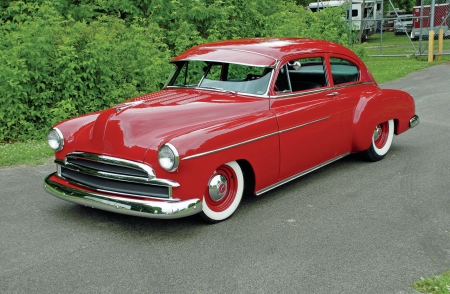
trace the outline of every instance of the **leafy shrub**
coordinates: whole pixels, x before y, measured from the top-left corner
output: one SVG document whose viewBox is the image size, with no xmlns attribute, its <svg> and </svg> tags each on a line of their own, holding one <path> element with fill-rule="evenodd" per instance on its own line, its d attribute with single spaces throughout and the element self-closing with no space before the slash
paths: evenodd
<svg viewBox="0 0 450 294">
<path fill-rule="evenodd" d="M 145 93 L 157 90 L 162 86 L 171 67 L 168 61 L 177 54 L 195 45 L 209 41 L 253 37 L 308 37 L 326 39 L 348 45 L 352 38 L 349 34 L 347 25 L 343 18 L 342 8 L 329 8 L 317 13 L 306 11 L 293 0 L 170 0 L 126 0 L 122 1 L 86 0 L 1 1 L 0 22 L 0 77 L 0 142 L 33 139 L 44 136 L 48 128 L 57 121 L 81 114 L 106 108 L 120 101 Z"/>
<path fill-rule="evenodd" d="M 56 121 L 75 115 L 103 109 L 130 97 L 156 90 L 160 88 L 169 69 L 167 61 L 170 57 L 170 52 L 158 36 L 160 28 L 142 19 L 135 19 L 128 25 L 122 20 L 115 17 L 103 16 L 89 24 L 62 17 L 47 1 L 39 7 L 19 1 L 7 9 L 24 11 L 35 10 L 31 15 L 19 14 L 11 20 L 2 24 L 0 32 L 0 67 L 4 69 L 0 74 L 0 96 L 4 102 L 0 104 L 0 120 L 5 123 L 0 125 L 0 141 L 21 140 L 34 138 L 43 133 Z"/>
</svg>

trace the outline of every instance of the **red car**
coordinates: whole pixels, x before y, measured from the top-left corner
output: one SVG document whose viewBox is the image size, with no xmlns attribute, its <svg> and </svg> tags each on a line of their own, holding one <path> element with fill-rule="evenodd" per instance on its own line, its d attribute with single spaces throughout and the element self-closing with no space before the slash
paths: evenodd
<svg viewBox="0 0 450 294">
<path fill-rule="evenodd" d="M 413 98 L 403 91 L 380 89 L 365 65 L 354 53 L 342 46 L 328 41 L 292 38 L 258 38 L 226 41 L 197 46 L 170 60 L 174 67 L 163 90 L 135 98 L 102 111 L 74 118 L 57 124 L 48 132 L 48 143 L 55 151 L 57 171 L 45 179 L 45 191 L 65 200 L 91 207 L 124 214 L 154 218 L 179 218 L 199 213 L 206 220 L 213 223 L 227 219 L 236 211 L 244 193 L 259 195 L 352 153 L 363 153 L 370 162 L 382 159 L 390 148 L 394 134 L 400 134 L 419 124 Z"/>
</svg>

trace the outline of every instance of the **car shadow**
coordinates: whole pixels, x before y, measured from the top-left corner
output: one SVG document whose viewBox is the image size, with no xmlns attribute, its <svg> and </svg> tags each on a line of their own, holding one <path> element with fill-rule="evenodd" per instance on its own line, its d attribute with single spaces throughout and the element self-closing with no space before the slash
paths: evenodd
<svg viewBox="0 0 450 294">
<path fill-rule="evenodd" d="M 315 197 L 307 194 L 308 185 L 315 184 L 318 179 L 332 178 L 339 173 L 344 173 L 348 170 L 359 168 L 363 165 L 372 164 L 363 160 L 359 154 L 352 154 L 310 173 L 282 185 L 259 196 L 244 195 L 244 196 L 238 209 L 232 217 L 226 221 L 211 225 L 204 222 L 199 215 L 195 215 L 183 218 L 175 219 L 156 219 L 125 215 L 83 206 L 66 202 L 61 202 L 58 206 L 51 210 L 53 221 L 69 227 L 76 226 L 77 229 L 88 230 L 94 232 L 97 230 L 115 232 L 119 234 L 126 232 L 139 236 L 162 234 L 169 237 L 172 233 L 177 239 L 181 235 L 198 230 L 204 230 L 208 228 L 228 226 L 234 227 L 245 221 L 256 221 L 260 215 L 260 210 L 268 211 L 277 206 L 278 202 L 283 201 L 290 201 L 290 191 L 297 191 L 302 194 L 302 197 Z M 399 148 L 393 147 L 393 151 Z"/>
</svg>

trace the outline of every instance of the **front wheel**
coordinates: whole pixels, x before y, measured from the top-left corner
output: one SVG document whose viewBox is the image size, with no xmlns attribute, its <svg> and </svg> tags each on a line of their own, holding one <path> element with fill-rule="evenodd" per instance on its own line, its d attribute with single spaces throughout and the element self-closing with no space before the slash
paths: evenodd
<svg viewBox="0 0 450 294">
<path fill-rule="evenodd" d="M 230 217 L 236 210 L 242 198 L 244 186 L 244 179 L 242 170 L 236 160 L 222 165 L 215 170 L 208 181 L 203 200 L 203 210 L 200 214 L 204 220 L 210 223 L 216 223 L 224 220 Z"/>
<path fill-rule="evenodd" d="M 372 142 L 370 148 L 364 152 L 366 159 L 374 162 L 383 159 L 386 154 L 389 150 L 392 143 L 393 138 L 394 134 L 394 120 L 390 120 L 376 126 L 373 133 L 372 138 Z"/>
</svg>

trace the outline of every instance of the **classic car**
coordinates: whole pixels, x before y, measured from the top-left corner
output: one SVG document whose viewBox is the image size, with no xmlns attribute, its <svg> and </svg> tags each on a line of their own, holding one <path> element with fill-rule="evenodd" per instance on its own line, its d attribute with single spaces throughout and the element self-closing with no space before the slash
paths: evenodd
<svg viewBox="0 0 450 294">
<path fill-rule="evenodd" d="M 162 90 L 128 100 L 105 110 L 70 119 L 55 125 L 48 133 L 48 143 L 55 152 L 56 171 L 45 178 L 44 187 L 50 194 L 69 201 L 91 207 L 124 214 L 154 218 L 177 218 L 199 214 L 207 221 L 213 223 L 227 219 L 236 211 L 244 194 L 259 195 L 352 153 L 361 153 L 370 161 L 377 161 L 383 158 L 390 148 L 394 136 L 418 125 L 414 99 L 404 91 L 380 88 L 362 61 L 347 48 L 329 41 L 295 38 L 256 38 L 216 42 L 197 46 L 188 50 L 172 59 L 173 70 Z"/>
</svg>

